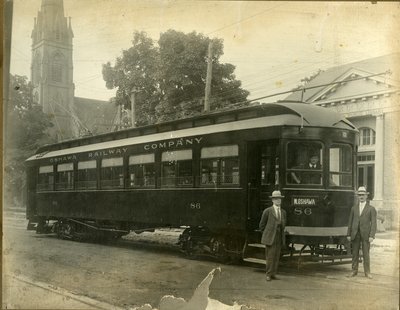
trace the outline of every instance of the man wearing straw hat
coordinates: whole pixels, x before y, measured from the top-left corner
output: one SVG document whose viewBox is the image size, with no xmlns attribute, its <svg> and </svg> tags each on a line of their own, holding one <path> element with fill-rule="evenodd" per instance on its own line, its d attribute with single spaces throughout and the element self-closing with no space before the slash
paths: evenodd
<svg viewBox="0 0 400 310">
<path fill-rule="evenodd" d="M 351 210 L 348 227 L 347 238 L 352 243 L 352 272 L 350 277 L 355 277 L 358 272 L 360 244 L 362 248 L 364 273 L 367 278 L 372 279 L 370 272 L 370 257 L 369 253 L 370 247 L 370 243 L 374 240 L 377 226 L 377 213 L 374 207 L 370 205 L 367 199 L 369 193 L 367 192 L 365 187 L 361 186 L 358 190 L 358 203 L 355 204 Z"/>
<path fill-rule="evenodd" d="M 259 227 L 262 233 L 261 243 L 265 245 L 266 249 L 265 251 L 266 257 L 266 280 L 271 282 L 271 279 L 277 279 L 276 276 L 280 256 L 281 248 L 285 243 L 285 237 L 284 233 L 286 221 L 286 211 L 281 209 L 281 201 L 284 196 L 282 196 L 280 191 L 274 191 L 270 197 L 274 205 L 264 210 L 259 225 Z"/>
</svg>

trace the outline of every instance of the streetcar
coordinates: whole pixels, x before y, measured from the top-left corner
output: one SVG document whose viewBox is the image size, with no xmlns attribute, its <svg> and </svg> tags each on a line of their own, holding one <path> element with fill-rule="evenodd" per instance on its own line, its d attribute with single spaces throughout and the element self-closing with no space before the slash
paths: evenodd
<svg viewBox="0 0 400 310">
<path fill-rule="evenodd" d="M 182 250 L 191 255 L 201 251 L 220 258 L 252 258 L 251 246 L 260 247 L 259 220 L 264 209 L 272 204 L 269 197 L 274 190 L 279 189 L 285 197 L 281 203 L 287 214 L 286 239 L 289 245 L 302 245 L 315 251 L 332 247 L 346 254 L 346 238 L 348 217 L 355 198 L 356 158 L 358 132 L 354 125 L 339 114 L 325 108 L 299 102 L 281 101 L 221 112 L 204 114 L 195 117 L 135 128 L 43 146 L 32 156 L 26 160 L 27 174 L 27 209 L 28 229 L 33 229 L 40 233 L 52 231 L 62 238 L 81 240 L 96 238 L 116 239 L 131 232 L 152 231 L 157 228 L 178 227 L 183 230 L 179 240 Z M 311 157 L 317 158 L 318 167 L 312 170 L 306 165 Z"/>
</svg>

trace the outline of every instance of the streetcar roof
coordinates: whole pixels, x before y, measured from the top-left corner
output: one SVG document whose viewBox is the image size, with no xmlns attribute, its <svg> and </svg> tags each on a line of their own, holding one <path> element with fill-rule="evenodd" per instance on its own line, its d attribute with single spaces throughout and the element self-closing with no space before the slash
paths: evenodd
<svg viewBox="0 0 400 310">
<path fill-rule="evenodd" d="M 319 107 L 308 104 L 295 102 L 279 102 L 244 108 L 226 112 L 214 113 L 177 121 L 131 129 L 118 132 L 109 133 L 97 136 L 68 141 L 42 147 L 38 150 L 36 154 L 26 160 L 29 161 L 39 159 L 106 149 L 125 146 L 171 139 L 177 139 L 192 136 L 266 127 L 281 126 L 327 127 L 345 129 L 356 130 L 355 126 L 338 113 L 326 108 Z M 192 127 L 161 132 L 155 132 L 148 134 L 142 134 L 147 130 L 158 128 L 157 126 L 180 124 L 184 122 L 192 122 Z M 232 116 L 237 115 L 233 120 L 219 123 L 214 123 L 203 125 L 196 125 L 196 121 L 209 118 L 215 121 L 220 117 Z M 250 112 L 258 112 L 255 116 L 240 120 L 240 116 Z M 123 133 L 127 137 L 119 138 L 114 136 Z M 105 141 L 99 142 L 94 142 L 91 140 L 97 140 L 104 138 Z M 137 136 L 139 130 L 142 135 Z M 132 132 L 135 136 L 128 136 Z M 116 139 L 110 141 L 110 137 Z"/>
</svg>

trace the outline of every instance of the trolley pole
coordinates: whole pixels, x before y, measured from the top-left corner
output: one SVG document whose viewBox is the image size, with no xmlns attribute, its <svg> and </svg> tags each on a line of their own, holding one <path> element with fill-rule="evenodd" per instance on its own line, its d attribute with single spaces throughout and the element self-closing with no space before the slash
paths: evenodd
<svg viewBox="0 0 400 310">
<path fill-rule="evenodd" d="M 210 110 L 210 102 L 209 102 L 211 93 L 211 89 L 212 69 L 212 44 L 213 46 L 212 39 L 209 43 L 208 50 L 207 69 L 206 83 L 205 92 L 204 111 L 207 112 L 211 111 Z"/>
</svg>

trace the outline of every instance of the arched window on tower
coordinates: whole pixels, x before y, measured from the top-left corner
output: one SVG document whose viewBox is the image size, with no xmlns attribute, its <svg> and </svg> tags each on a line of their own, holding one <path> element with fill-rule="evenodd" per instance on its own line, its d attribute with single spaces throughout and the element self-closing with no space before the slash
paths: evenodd
<svg viewBox="0 0 400 310">
<path fill-rule="evenodd" d="M 62 55 L 58 54 L 56 54 L 53 58 L 52 62 L 51 71 L 51 77 L 53 81 L 58 82 L 62 82 L 63 80 L 62 75 L 63 77 L 63 59 Z"/>
<path fill-rule="evenodd" d="M 375 131 L 371 128 L 365 127 L 359 129 L 360 133 L 359 139 L 360 137 L 359 145 L 362 146 L 375 145 L 376 138 Z"/>
</svg>

